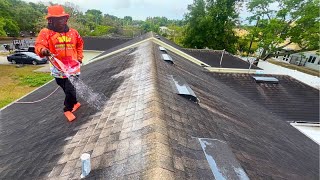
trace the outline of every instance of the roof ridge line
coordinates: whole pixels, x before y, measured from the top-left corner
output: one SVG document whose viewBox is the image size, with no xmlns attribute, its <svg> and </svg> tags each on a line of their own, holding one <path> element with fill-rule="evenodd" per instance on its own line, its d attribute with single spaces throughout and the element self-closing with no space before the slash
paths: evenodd
<svg viewBox="0 0 320 180">
<path fill-rule="evenodd" d="M 152 80 L 152 89 L 150 93 L 152 96 L 152 106 L 151 114 L 152 112 L 152 117 L 146 120 L 148 125 L 155 131 L 152 133 L 153 139 L 152 143 L 150 144 L 156 151 L 151 153 L 149 157 L 151 161 L 158 161 L 158 163 L 153 163 L 156 165 L 151 167 L 153 168 L 148 168 L 144 171 L 143 176 L 150 177 L 155 177 L 158 173 L 162 172 L 164 173 L 173 175 L 174 172 L 162 167 L 160 161 L 161 161 L 160 156 L 173 157 L 172 151 L 170 151 L 171 147 L 166 143 L 169 142 L 169 138 L 168 134 L 164 134 L 160 132 L 168 132 L 168 125 L 162 115 L 164 115 L 162 106 L 163 106 L 160 94 L 158 90 L 160 89 L 158 81 L 158 77 L 157 66 L 156 60 L 155 45 L 152 40 L 151 47 L 152 49 L 150 53 L 152 54 L 151 63 L 151 70 L 150 72 Z"/>
</svg>

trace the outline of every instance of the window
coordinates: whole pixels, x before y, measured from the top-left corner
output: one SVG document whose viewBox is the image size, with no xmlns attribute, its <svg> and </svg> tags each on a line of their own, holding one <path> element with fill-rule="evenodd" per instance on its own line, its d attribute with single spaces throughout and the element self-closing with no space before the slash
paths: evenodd
<svg viewBox="0 0 320 180">
<path fill-rule="evenodd" d="M 310 56 L 308 60 L 309 63 L 314 63 L 316 59 L 316 57 L 312 56 Z"/>
<path fill-rule="evenodd" d="M 290 56 L 291 55 L 285 55 L 283 58 L 284 61 L 288 61 Z"/>
</svg>

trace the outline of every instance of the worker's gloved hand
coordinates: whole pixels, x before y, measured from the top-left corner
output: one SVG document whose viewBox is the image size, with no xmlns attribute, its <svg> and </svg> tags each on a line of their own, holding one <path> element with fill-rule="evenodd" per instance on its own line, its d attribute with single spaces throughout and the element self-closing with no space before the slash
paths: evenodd
<svg viewBox="0 0 320 180">
<path fill-rule="evenodd" d="M 50 56 L 51 54 L 49 50 L 45 48 L 41 49 L 41 55 L 44 56 Z"/>
</svg>

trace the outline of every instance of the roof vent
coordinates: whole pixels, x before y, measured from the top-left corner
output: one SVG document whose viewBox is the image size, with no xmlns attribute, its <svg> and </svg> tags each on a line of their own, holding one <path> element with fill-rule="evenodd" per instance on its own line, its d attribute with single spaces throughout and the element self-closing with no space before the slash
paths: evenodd
<svg viewBox="0 0 320 180">
<path fill-rule="evenodd" d="M 173 64 L 174 63 L 172 58 L 167 54 L 162 54 L 162 59 L 165 61 Z"/>
<path fill-rule="evenodd" d="M 160 46 L 159 45 L 159 50 L 163 52 L 167 53 L 167 51 L 164 47 Z"/>
<path fill-rule="evenodd" d="M 199 101 L 199 100 L 196 96 L 192 89 L 190 87 L 185 80 L 179 77 L 171 75 L 172 83 L 172 85 L 178 95 L 182 96 L 196 103 L 200 102 Z"/>
<path fill-rule="evenodd" d="M 272 77 L 267 77 L 255 76 L 251 76 L 255 79 L 256 83 L 263 83 L 278 84 L 279 82 L 280 81 L 276 78 Z"/>
</svg>

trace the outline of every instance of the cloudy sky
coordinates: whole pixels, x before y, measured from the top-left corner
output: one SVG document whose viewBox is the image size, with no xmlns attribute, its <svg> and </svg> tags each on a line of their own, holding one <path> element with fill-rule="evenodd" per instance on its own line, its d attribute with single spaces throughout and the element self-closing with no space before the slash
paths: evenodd
<svg viewBox="0 0 320 180">
<path fill-rule="evenodd" d="M 109 14 L 117 16 L 122 18 L 127 15 L 131 16 L 136 20 L 144 20 L 148 17 L 160 16 L 164 16 L 170 19 L 182 19 L 187 11 L 187 6 L 193 3 L 193 0 L 89 0 L 91 1 L 85 0 L 68 0 L 68 2 L 71 2 L 79 6 L 82 11 L 85 11 L 89 9 L 97 9 L 101 11 L 105 14 Z M 67 1 L 63 0 L 41 0 L 43 2 L 49 2 L 49 1 L 61 4 L 63 4 Z M 241 14 L 241 17 L 246 17 L 247 14 L 244 9 Z M 39 2 L 40 0 L 23 0 L 29 2 Z"/>
</svg>

